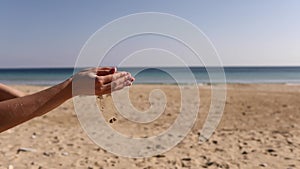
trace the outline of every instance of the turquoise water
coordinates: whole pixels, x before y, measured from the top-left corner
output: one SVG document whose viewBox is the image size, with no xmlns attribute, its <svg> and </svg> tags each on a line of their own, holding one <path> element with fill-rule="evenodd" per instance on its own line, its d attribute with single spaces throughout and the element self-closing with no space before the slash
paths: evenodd
<svg viewBox="0 0 300 169">
<path fill-rule="evenodd" d="M 227 83 L 300 83 L 300 67 L 225 67 L 224 70 L 225 70 L 226 78 Z M 209 77 L 207 72 L 205 68 L 201 67 L 183 68 L 177 67 L 169 68 L 120 68 L 118 69 L 130 72 L 135 75 L 136 79 L 135 83 L 144 84 L 164 84 L 185 83 L 192 83 L 193 81 L 192 76 L 199 83 L 210 83 Z M 58 83 L 64 80 L 73 74 L 73 68 L 39 68 L 37 69 L 0 69 L 0 83 L 11 84 L 18 84 L 41 85 L 53 85 Z M 216 76 L 220 75 L 219 68 L 209 68 Z M 215 84 L 223 81 L 220 79 L 216 79 Z M 169 74 L 176 75 L 176 80 Z"/>
</svg>

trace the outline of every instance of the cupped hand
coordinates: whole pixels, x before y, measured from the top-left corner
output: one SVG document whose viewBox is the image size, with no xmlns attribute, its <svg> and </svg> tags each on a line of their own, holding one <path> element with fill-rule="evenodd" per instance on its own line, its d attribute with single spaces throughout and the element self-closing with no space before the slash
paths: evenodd
<svg viewBox="0 0 300 169">
<path fill-rule="evenodd" d="M 101 67 L 99 68 L 92 68 L 81 71 L 76 74 L 72 77 L 72 86 L 73 96 L 84 95 L 97 95 L 99 96 L 110 93 L 117 90 L 120 90 L 127 86 L 131 86 L 133 81 L 136 80 L 132 77 L 130 73 L 126 72 L 117 72 L 117 69 L 114 67 Z"/>
</svg>

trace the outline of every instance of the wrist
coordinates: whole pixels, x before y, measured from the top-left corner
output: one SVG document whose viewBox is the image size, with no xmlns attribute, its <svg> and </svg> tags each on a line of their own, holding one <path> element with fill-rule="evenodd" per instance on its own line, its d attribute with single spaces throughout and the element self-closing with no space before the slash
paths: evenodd
<svg viewBox="0 0 300 169">
<path fill-rule="evenodd" d="M 73 81 L 72 77 L 68 79 L 63 82 L 65 97 L 66 95 L 66 99 L 69 99 L 73 97 L 72 88 L 72 79 Z"/>
</svg>

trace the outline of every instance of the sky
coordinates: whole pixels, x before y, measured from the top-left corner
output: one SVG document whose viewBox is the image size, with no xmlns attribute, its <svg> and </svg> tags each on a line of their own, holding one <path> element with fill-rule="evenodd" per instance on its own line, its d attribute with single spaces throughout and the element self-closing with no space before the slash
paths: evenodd
<svg viewBox="0 0 300 169">
<path fill-rule="evenodd" d="M 0 68 L 49 67 L 73 67 L 81 49 L 90 36 L 100 28 L 111 21 L 123 16 L 135 13 L 146 12 L 159 12 L 172 14 L 183 18 L 191 22 L 204 32 L 214 45 L 224 66 L 300 66 L 300 1 L 296 0 L 288 0 L 284 1 L 280 0 L 254 0 L 242 1 L 236 0 L 220 1 L 202 1 L 198 0 L 190 1 L 159 0 L 143 1 L 139 0 L 117 1 L 111 1 L 47 0 L 28 0 L 24 1 L 18 0 L 0 0 Z M 136 65 L 142 65 L 150 61 L 145 58 L 137 61 Z M 115 59 L 110 59 L 107 64 L 114 65 Z"/>
</svg>

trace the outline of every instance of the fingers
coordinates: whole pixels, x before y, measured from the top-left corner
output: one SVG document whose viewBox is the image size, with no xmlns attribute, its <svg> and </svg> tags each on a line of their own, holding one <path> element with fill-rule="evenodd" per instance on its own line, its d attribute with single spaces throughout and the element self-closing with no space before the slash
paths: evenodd
<svg viewBox="0 0 300 169">
<path fill-rule="evenodd" d="M 115 91 L 121 90 L 122 89 L 128 86 L 131 86 L 132 84 L 132 82 L 128 81 L 126 82 L 125 82 L 119 85 L 115 86 L 114 86 L 110 84 L 106 84 L 105 88 L 104 89 L 101 93 L 104 94 L 109 94 Z"/>
<path fill-rule="evenodd" d="M 125 76 L 118 79 L 112 82 L 111 83 L 112 89 L 113 91 L 118 90 L 121 88 L 123 88 L 123 87 L 132 85 L 133 77 L 132 78 L 129 74 L 128 76 Z"/>
<path fill-rule="evenodd" d="M 130 81 L 125 81 L 125 82 L 118 85 L 111 89 L 111 92 L 123 89 L 125 87 L 133 85 L 132 84 L 132 82 Z"/>
<path fill-rule="evenodd" d="M 134 78 L 129 75 L 125 76 L 119 78 L 115 80 L 110 83 L 106 84 L 102 87 L 102 93 L 106 94 L 110 93 L 114 91 L 120 90 L 127 86 L 131 86 L 133 81 L 135 80 Z"/>
<path fill-rule="evenodd" d="M 111 83 L 113 81 L 125 76 L 127 76 L 131 77 L 130 73 L 124 72 L 116 72 L 118 73 L 111 74 L 104 76 L 99 77 L 101 80 L 103 84 Z"/>
<path fill-rule="evenodd" d="M 105 67 L 103 68 L 96 68 L 92 71 L 96 71 L 96 75 L 95 73 L 96 78 L 95 85 L 96 83 L 95 94 L 98 95 L 107 94 L 112 92 L 118 90 L 122 89 L 127 86 L 131 86 L 133 81 L 135 80 L 131 75 L 130 73 L 126 72 L 117 72 L 116 68 L 114 67 Z"/>
</svg>

